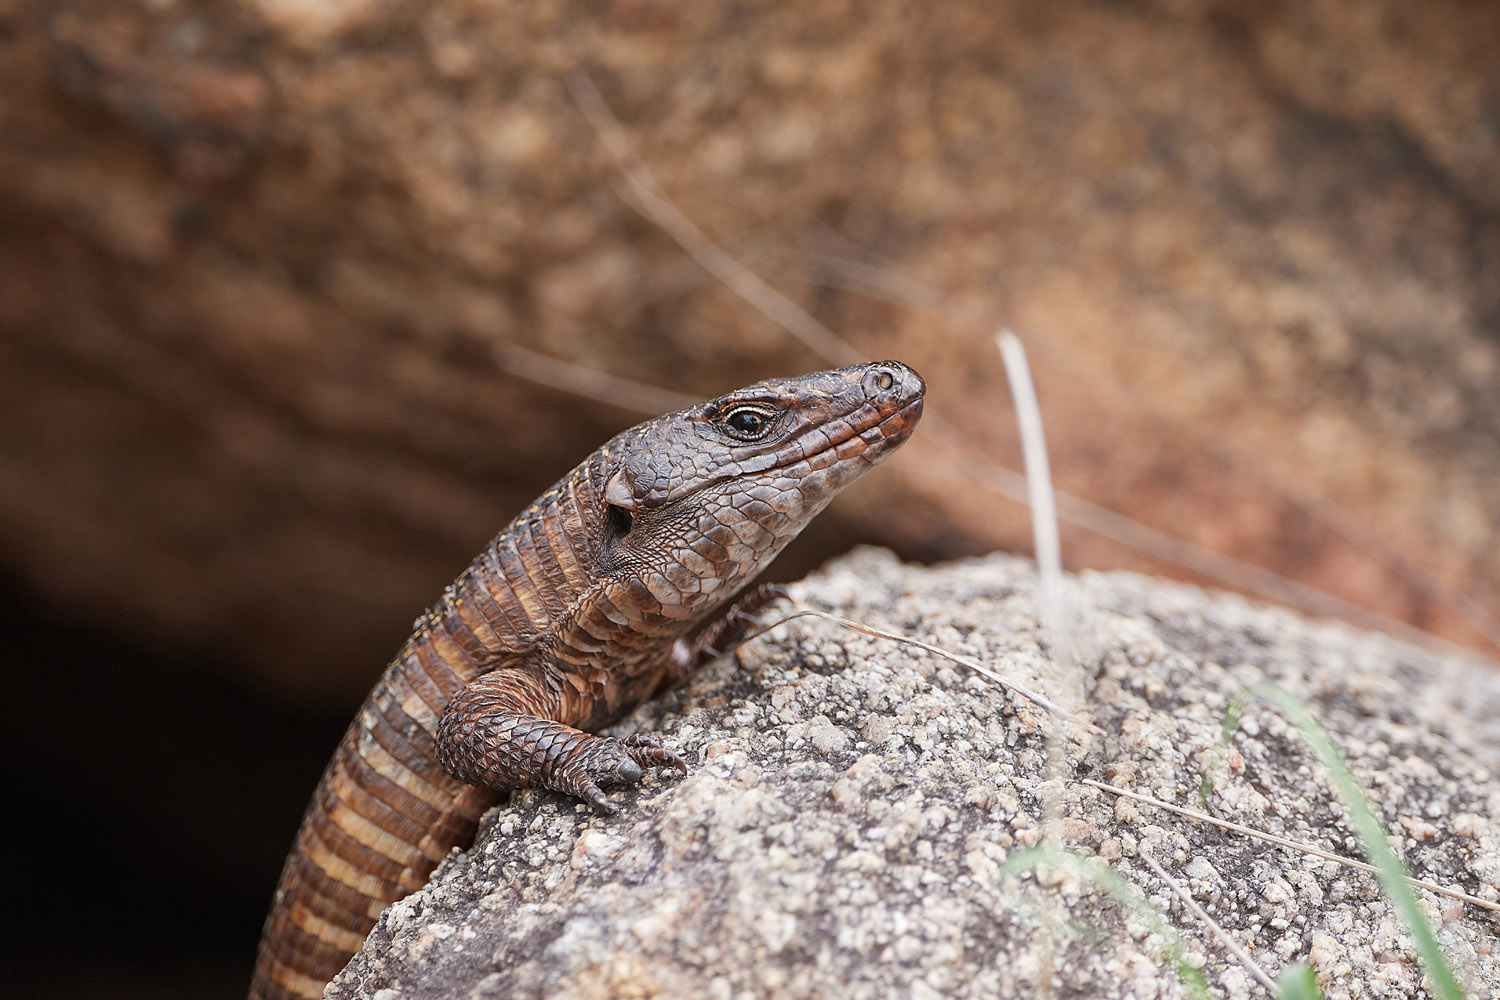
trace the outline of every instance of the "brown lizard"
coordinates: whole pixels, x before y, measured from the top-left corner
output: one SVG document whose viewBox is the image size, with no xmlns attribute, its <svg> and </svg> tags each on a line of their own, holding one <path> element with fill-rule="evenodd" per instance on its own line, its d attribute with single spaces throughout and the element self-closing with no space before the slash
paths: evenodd
<svg viewBox="0 0 1500 1000">
<path fill-rule="evenodd" d="M 700 629 L 839 492 L 906 441 L 921 415 L 925 385 L 915 371 L 891 360 L 760 383 L 626 430 L 602 446 L 510 523 L 428 611 L 367 698 L 324 772 L 288 855 L 264 929 L 250 992 L 252 1000 L 320 997 L 388 904 L 419 888 L 450 849 L 470 842 L 482 812 L 512 788 L 541 787 L 580 797 L 602 812 L 614 811 L 599 786 L 634 783 L 650 767 L 686 768 L 682 760 L 650 738 L 590 736 L 657 690 L 678 680 L 743 626 L 746 606 L 766 603 L 762 590 Z"/>
</svg>

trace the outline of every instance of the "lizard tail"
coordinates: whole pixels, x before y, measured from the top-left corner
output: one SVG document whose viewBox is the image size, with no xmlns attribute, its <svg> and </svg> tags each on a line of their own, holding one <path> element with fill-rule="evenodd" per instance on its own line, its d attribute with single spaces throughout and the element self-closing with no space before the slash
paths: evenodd
<svg viewBox="0 0 1500 1000">
<path fill-rule="evenodd" d="M 469 843 L 482 813 L 494 800 L 494 793 L 461 783 L 444 773 L 425 749 L 430 737 L 423 728 L 393 726 L 386 715 L 391 706 L 372 701 L 344 737 L 307 810 L 283 869 L 263 931 L 249 994 L 250 1000 L 316 1000 L 361 945 L 385 907 L 420 887 L 451 847 Z"/>
</svg>

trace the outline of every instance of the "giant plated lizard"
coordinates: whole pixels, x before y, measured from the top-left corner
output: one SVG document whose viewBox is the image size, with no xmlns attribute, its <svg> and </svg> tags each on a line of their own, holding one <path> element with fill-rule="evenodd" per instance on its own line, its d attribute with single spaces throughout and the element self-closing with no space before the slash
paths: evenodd
<svg viewBox="0 0 1500 1000">
<path fill-rule="evenodd" d="M 906 441 L 921 415 L 925 384 L 908 366 L 887 361 L 762 382 L 624 431 L 599 448 L 509 524 L 427 612 L 367 698 L 317 785 L 285 865 L 263 930 L 250 999 L 316 998 L 356 951 L 385 906 L 418 888 L 453 847 L 469 844 L 482 812 L 510 789 L 539 786 L 580 797 L 602 812 L 613 811 L 600 786 L 634 783 L 651 767 L 685 768 L 685 762 L 650 738 L 591 736 L 654 691 L 681 678 L 737 627 L 736 609 L 710 621 L 835 495 Z"/>
</svg>

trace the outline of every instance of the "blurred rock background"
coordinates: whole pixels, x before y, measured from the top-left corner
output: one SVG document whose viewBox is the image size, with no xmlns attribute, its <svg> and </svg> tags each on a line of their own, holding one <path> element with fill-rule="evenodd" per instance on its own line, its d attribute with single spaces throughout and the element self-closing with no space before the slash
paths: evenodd
<svg viewBox="0 0 1500 1000">
<path fill-rule="evenodd" d="M 992 330 L 1012 325 L 1031 348 L 1059 487 L 1143 525 L 1348 603 L 1270 585 L 1305 606 L 1398 622 L 1495 654 L 1500 589 L 1500 6 L 1472 1 L 1025 3 L 490 3 L 479 0 L 0 0 L 0 557 L 10 718 L 3 745 L 17 802 L 42 830 L 6 937 L 52 996 L 234 996 L 244 987 L 261 912 L 300 809 L 337 734 L 416 614 L 514 512 L 601 441 L 678 392 L 698 399 L 759 378 L 828 364 L 716 280 L 625 199 L 626 177 L 575 94 L 591 83 L 667 196 L 704 232 L 868 358 L 900 357 L 928 377 L 934 414 L 910 448 L 832 509 L 777 570 L 791 576 L 860 539 L 924 560 L 1030 545 L 1026 511 L 984 485 L 1020 462 Z M 1200 552 L 1135 529 L 1133 546 L 1077 527 L 1064 531 L 1071 566 L 1121 567 L 1264 589 L 1268 580 L 1231 564 L 1214 580 Z M 544 384 L 593 372 L 669 391 L 655 394 L 604 382 L 585 397 Z"/>
</svg>

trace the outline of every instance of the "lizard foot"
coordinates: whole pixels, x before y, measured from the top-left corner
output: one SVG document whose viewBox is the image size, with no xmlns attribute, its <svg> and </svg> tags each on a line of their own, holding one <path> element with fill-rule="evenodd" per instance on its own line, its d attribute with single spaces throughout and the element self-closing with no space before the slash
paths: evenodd
<svg viewBox="0 0 1500 1000">
<path fill-rule="evenodd" d="M 613 814 L 617 809 L 605 796 L 600 786 L 632 784 L 642 779 L 646 768 L 673 768 L 686 773 L 687 765 L 680 757 L 651 738 L 637 733 L 627 738 L 597 737 L 581 748 L 573 760 L 556 770 L 546 786 L 582 798 L 600 813 Z"/>
</svg>

